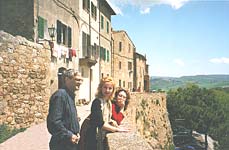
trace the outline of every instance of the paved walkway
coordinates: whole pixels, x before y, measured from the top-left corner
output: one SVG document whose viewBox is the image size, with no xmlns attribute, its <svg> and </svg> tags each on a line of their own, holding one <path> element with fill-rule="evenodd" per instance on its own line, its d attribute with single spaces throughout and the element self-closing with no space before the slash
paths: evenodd
<svg viewBox="0 0 229 150">
<path fill-rule="evenodd" d="M 27 129 L 23 132 L 19 133 L 13 137 L 9 139 L 3 143 L 0 144 L 0 150 L 49 150 L 49 141 L 51 136 L 50 135 L 48 132 L 46 125 L 46 122 L 43 122 L 43 123 L 33 126 Z M 83 106 L 77 106 L 78 114 L 81 119 L 80 123 L 81 125 L 85 117 L 87 117 L 90 112 L 90 105 L 87 105 Z"/>
</svg>

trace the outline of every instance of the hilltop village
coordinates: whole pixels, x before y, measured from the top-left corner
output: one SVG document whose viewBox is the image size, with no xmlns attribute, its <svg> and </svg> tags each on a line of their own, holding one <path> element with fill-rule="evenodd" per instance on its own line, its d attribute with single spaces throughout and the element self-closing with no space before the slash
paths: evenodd
<svg viewBox="0 0 229 150">
<path fill-rule="evenodd" d="M 9 1 L 1 1 L 0 6 L 1 11 L 8 15 L 1 14 L 0 30 L 2 30 L 14 36 L 21 36 L 32 42 L 44 45 L 48 43 L 47 48 L 51 51 L 50 58 L 51 63 L 50 82 L 51 94 L 57 89 L 57 72 L 58 68 L 63 67 L 71 68 L 81 73 L 84 81 L 80 89 L 78 96 L 80 100 L 88 102 L 92 100 L 98 84 L 101 77 L 108 76 L 112 76 L 115 80 L 117 87 L 120 86 L 130 90 L 131 91 L 149 91 L 149 76 L 148 72 L 149 66 L 145 55 L 137 53 L 137 48 L 125 30 L 114 31 L 112 28 L 111 16 L 117 15 L 107 0 L 103 0 L 47 0 L 34 0 L 30 1 L 24 0 L 19 1 L 15 0 Z"/>
<path fill-rule="evenodd" d="M 131 147 L 132 150 L 145 147 L 157 149 L 163 148 L 172 144 L 172 134 L 166 107 L 166 99 L 164 94 L 153 93 L 149 93 L 149 66 L 147 63 L 146 55 L 139 54 L 133 42 L 125 30 L 121 30 L 115 31 L 112 27 L 111 17 L 117 15 L 107 0 L 34 0 L 30 1 L 26 0 L 12 0 L 10 1 L 0 1 L 0 9 L 2 13 L 0 15 L 0 107 L 0 124 L 6 124 L 12 127 L 21 128 L 27 128 L 35 124 L 43 123 L 46 119 L 48 110 L 50 96 L 58 87 L 58 82 L 57 72 L 60 67 L 66 67 L 80 72 L 83 78 L 83 83 L 77 93 L 78 102 L 91 102 L 94 98 L 99 81 L 102 77 L 109 76 L 113 77 L 116 83 L 116 86 L 125 88 L 132 92 L 133 100 L 127 114 L 128 118 L 126 122 L 133 126 L 133 131 L 138 131 L 141 136 L 132 131 L 124 136 L 125 140 L 117 141 L 125 147 Z M 113 144 L 119 139 L 120 135 L 108 138 L 111 149 Z M 146 138 L 148 142 L 145 142 L 142 137 Z M 126 142 L 130 145 L 127 145 L 121 142 Z"/>
</svg>

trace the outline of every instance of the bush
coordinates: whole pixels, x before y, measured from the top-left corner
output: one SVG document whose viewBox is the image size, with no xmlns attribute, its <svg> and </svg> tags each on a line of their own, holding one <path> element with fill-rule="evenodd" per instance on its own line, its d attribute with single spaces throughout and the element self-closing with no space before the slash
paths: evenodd
<svg viewBox="0 0 229 150">
<path fill-rule="evenodd" d="M 5 124 L 1 124 L 0 127 L 0 143 L 2 143 L 11 137 L 15 135 L 20 132 L 22 132 L 26 130 L 25 128 L 17 129 L 13 128 L 15 129 L 12 129 L 8 126 Z"/>
</svg>

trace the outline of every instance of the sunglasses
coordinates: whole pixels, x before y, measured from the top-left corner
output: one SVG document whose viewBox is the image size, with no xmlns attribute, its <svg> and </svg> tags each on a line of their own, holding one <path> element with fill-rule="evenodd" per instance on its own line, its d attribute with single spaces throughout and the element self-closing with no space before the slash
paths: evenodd
<svg viewBox="0 0 229 150">
<path fill-rule="evenodd" d="M 59 71 L 58 76 L 70 77 L 68 78 L 72 77 L 78 73 L 73 69 L 69 69 L 67 70 L 62 71 L 64 72 L 60 72 Z"/>
</svg>

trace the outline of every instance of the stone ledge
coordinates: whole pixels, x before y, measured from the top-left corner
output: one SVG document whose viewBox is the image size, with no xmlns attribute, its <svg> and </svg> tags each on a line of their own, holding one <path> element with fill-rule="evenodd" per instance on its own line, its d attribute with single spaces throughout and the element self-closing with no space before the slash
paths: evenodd
<svg viewBox="0 0 229 150">
<path fill-rule="evenodd" d="M 107 136 L 109 148 L 109 150 L 142 150 L 140 149 L 148 150 L 152 150 L 152 147 L 141 137 L 136 134 L 138 133 L 128 132 L 118 132 L 114 133 L 108 133 Z"/>
</svg>

